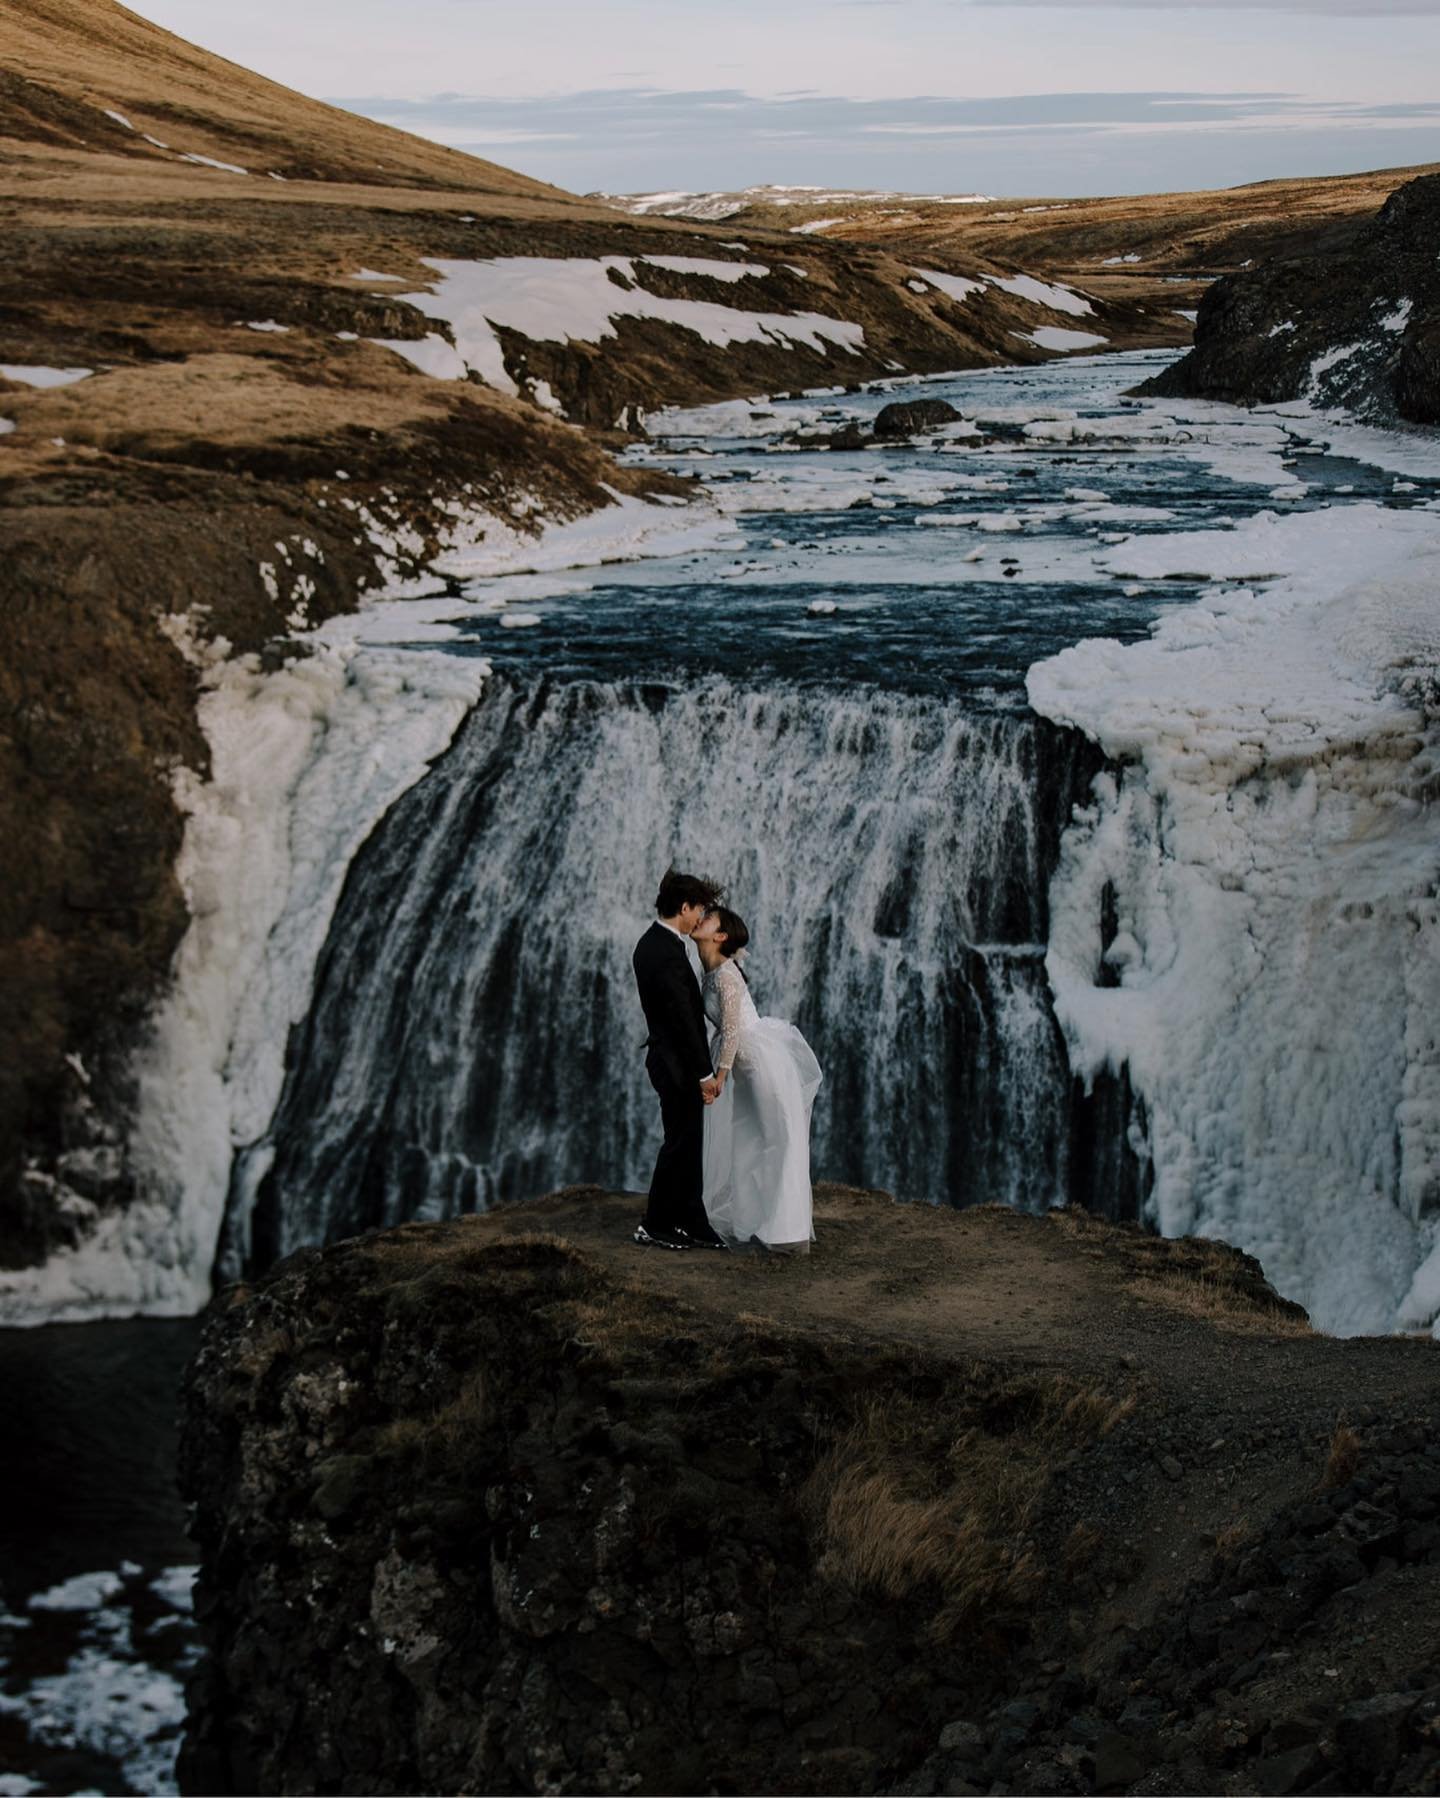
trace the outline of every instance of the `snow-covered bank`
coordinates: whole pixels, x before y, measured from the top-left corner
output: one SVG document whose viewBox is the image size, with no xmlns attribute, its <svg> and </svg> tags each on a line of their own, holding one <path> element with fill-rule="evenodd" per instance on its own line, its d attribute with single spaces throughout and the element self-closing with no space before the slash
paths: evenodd
<svg viewBox="0 0 1440 1798">
<path fill-rule="evenodd" d="M 1068 831 L 1051 893 L 1050 981 L 1074 1068 L 1085 1077 L 1126 1065 L 1147 1110 L 1153 1220 L 1163 1232 L 1215 1234 L 1259 1256 L 1273 1282 L 1330 1330 L 1351 1332 L 1431 1325 L 1440 1309 L 1440 840 L 1433 804 L 1440 782 L 1440 532 L 1431 516 L 1362 505 L 1283 519 L 1264 514 L 1236 530 L 1137 539 L 1113 552 L 1115 571 L 1153 577 L 1180 570 L 1233 579 L 1277 578 L 1264 589 L 1215 590 L 1165 619 L 1145 644 L 1086 641 L 1032 668 L 1027 690 L 1038 712 L 1083 729 L 1126 768 L 1097 783 L 1095 802 Z M 1113 889 L 1117 932 L 1107 948 L 1100 937 L 1105 888 Z"/>
<path fill-rule="evenodd" d="M 457 505 L 431 580 L 396 582 L 298 639 L 309 652 L 269 672 L 254 655 L 227 660 L 226 645 L 203 646 L 185 617 L 161 623 L 203 671 L 199 716 L 212 756 L 208 781 L 181 770 L 176 793 L 188 821 L 177 871 L 192 918 L 138 1065 L 138 1113 L 128 1152 L 139 1190 L 130 1204 L 98 1216 L 78 1248 L 59 1250 L 41 1267 L 0 1273 L 0 1323 L 30 1324 L 132 1313 L 188 1315 L 206 1302 L 235 1148 L 262 1135 L 281 1091 L 288 1034 L 308 1009 L 315 967 L 352 857 L 381 817 L 443 751 L 482 691 L 489 671 L 485 661 L 416 648 L 417 639 L 453 635 L 434 621 L 478 609 L 464 598 L 404 599 L 405 592 L 524 569 L 562 569 L 680 552 L 723 540 L 733 527 L 711 508 L 650 504 L 615 493 L 613 505 L 532 535 L 469 507 Z M 381 553 L 417 547 L 395 542 L 386 521 L 356 502 L 352 510 Z M 88 1201 L 71 1194 L 71 1205 L 92 1214 Z"/>
<path fill-rule="evenodd" d="M 130 1151 L 139 1191 L 129 1206 L 106 1213 L 78 1248 L 58 1251 L 42 1267 L 0 1274 L 0 1319 L 9 1324 L 88 1318 L 136 1311 L 166 1316 L 193 1312 L 205 1302 L 234 1146 L 262 1130 L 280 1090 L 288 1030 L 306 1011 L 313 971 L 350 858 L 381 815 L 443 749 L 482 688 L 486 665 L 450 657 L 368 649 L 354 643 L 317 645 L 312 654 L 267 674 L 254 657 L 209 662 L 199 712 L 213 760 L 208 782 L 182 770 L 178 796 L 188 816 L 178 873 L 193 918 L 139 1065 L 139 1113 Z"/>
</svg>

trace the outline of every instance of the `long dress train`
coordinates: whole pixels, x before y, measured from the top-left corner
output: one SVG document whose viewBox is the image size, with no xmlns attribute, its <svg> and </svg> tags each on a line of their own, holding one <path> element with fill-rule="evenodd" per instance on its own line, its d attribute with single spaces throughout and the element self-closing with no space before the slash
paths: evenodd
<svg viewBox="0 0 1440 1798">
<path fill-rule="evenodd" d="M 759 1016 L 740 968 L 730 960 L 708 973 L 704 984 L 705 1012 L 712 1026 L 712 1058 L 716 1069 L 730 1070 L 723 1094 L 705 1112 L 704 1205 L 714 1230 L 731 1242 L 757 1241 L 770 1248 L 806 1252 L 814 1238 L 809 1158 L 810 1113 L 823 1076 L 818 1061 L 799 1030 L 783 1019 Z"/>
</svg>

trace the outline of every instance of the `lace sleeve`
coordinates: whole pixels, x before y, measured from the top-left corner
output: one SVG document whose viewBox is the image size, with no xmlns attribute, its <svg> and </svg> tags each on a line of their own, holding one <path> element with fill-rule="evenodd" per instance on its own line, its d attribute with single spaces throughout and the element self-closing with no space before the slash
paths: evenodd
<svg viewBox="0 0 1440 1798">
<path fill-rule="evenodd" d="M 715 983 L 720 1005 L 720 1033 L 715 1065 L 718 1070 L 729 1072 L 733 1067 L 740 1036 L 743 1011 L 744 981 L 739 969 L 727 962 L 718 970 Z"/>
</svg>

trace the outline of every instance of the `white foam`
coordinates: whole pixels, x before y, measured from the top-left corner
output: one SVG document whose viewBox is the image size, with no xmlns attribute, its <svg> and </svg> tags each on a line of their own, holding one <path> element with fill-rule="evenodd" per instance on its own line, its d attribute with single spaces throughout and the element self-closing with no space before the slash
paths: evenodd
<svg viewBox="0 0 1440 1798">
<path fill-rule="evenodd" d="M 93 1611 L 115 1596 L 121 1588 L 121 1579 L 116 1572 L 103 1570 L 74 1576 L 31 1597 L 28 1602 L 28 1609 L 44 1611 Z"/>
</svg>

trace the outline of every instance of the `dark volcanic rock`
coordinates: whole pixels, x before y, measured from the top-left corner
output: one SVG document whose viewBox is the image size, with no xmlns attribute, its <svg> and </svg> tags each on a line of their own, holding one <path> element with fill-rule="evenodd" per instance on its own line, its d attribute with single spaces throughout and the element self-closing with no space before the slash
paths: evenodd
<svg viewBox="0 0 1440 1798">
<path fill-rule="evenodd" d="M 1308 398 L 1326 406 L 1339 406 L 1375 422 L 1440 423 L 1440 175 L 1412 181 L 1393 194 L 1373 223 L 1346 248 L 1274 262 L 1218 280 L 1201 302 L 1192 351 L 1140 390 L 1154 394 L 1200 396 L 1247 404 L 1274 403 Z"/>
<path fill-rule="evenodd" d="M 679 1269 L 637 1257 L 628 1243 L 634 1200 L 588 1188 L 446 1225 L 415 1224 L 304 1254 L 218 1299 L 187 1383 L 182 1479 L 202 1560 L 195 1607 L 209 1655 L 193 1680 L 181 1780 L 186 1792 L 959 1792 L 1432 1791 L 1440 1787 L 1440 1666 L 1425 1628 L 1440 1581 L 1440 1542 L 1430 1517 L 1440 1473 L 1440 1378 L 1418 1344 L 1338 1344 L 1295 1332 L 1228 1336 L 1188 1313 L 1136 1312 L 1134 1275 L 1143 1265 L 1206 1281 L 1210 1306 L 1259 1324 L 1267 1311 L 1215 1277 L 1242 1260 L 1219 1245 L 1165 1241 L 1088 1219 L 894 1206 L 881 1195 L 819 1189 L 817 1255 L 791 1264 L 734 1255 Z M 961 1322 L 1043 1269 L 1087 1297 L 1044 1361 L 1018 1337 L 965 1332 Z M 1346 1457 L 1333 1454 L 1335 1407 L 1358 1377 L 1357 1418 L 1383 1362 L 1409 1417 L 1360 1425 Z M 1165 1442 L 1182 1447 L 1182 1484 L 1158 1465 Z M 1147 1345 L 1143 1375 L 1121 1340 Z"/>
<path fill-rule="evenodd" d="M 877 1791 L 914 1763 L 987 1685 L 1026 1631 L 996 1570 L 982 1620 L 922 1576 L 879 1591 L 835 1562 L 834 1469 L 864 1406 L 893 1408 L 925 1373 L 915 1362 L 833 1342 L 779 1342 L 750 1320 L 697 1332 L 675 1304 L 621 1288 L 557 1237 L 487 1237 L 483 1226 L 418 1227 L 295 1257 L 255 1290 L 234 1289 L 219 1304 L 190 1378 L 182 1483 L 195 1506 L 204 1567 L 196 1606 L 212 1653 L 192 1687 L 182 1782 L 189 1792 Z M 959 1431 L 1016 1428 L 1014 1381 L 929 1390 L 942 1448 Z"/>
<path fill-rule="evenodd" d="M 885 439 L 895 439 L 935 430 L 945 425 L 962 421 L 962 414 L 948 402 L 936 399 L 890 403 L 882 408 L 875 419 L 875 436 Z"/>
</svg>

